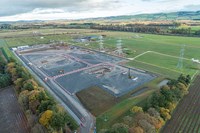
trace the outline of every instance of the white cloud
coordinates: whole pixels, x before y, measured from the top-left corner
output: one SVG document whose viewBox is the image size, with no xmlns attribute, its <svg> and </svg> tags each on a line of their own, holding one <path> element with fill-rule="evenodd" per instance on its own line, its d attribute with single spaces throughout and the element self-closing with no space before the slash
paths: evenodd
<svg viewBox="0 0 200 133">
<path fill-rule="evenodd" d="M 194 5 L 200 5 L 200 1 L 192 0 L 136 0 L 73 0 L 75 1 L 67 0 L 62 0 L 58 2 L 57 1 L 59 0 L 32 0 L 32 2 L 28 2 L 28 0 L 26 0 L 26 2 L 19 6 L 21 8 L 25 10 L 21 10 L 26 13 L 19 13 L 15 15 L 7 16 L 3 15 L 5 16 L 0 17 L 0 21 L 5 21 L 28 20 L 43 20 L 66 19 L 77 19 L 81 18 L 102 17 L 110 16 L 125 15 L 132 15 L 140 13 L 152 13 L 163 12 L 180 11 L 186 9 L 193 10 L 193 6 L 196 10 L 197 8 L 198 7 Z M 22 0 L 8 0 L 9 2 L 16 1 L 21 1 L 22 3 Z M 0 8 L 0 14 L 4 13 L 3 7 L 1 10 Z M 8 4 L 8 2 L 4 2 L 4 4 Z M 191 7 L 191 3 L 195 3 Z M 12 5 L 13 7 L 13 12 L 14 10 L 14 5 Z M 186 8 L 189 6 L 190 8 Z M 15 8 L 18 9 L 18 7 Z M 7 0 L 2 0 L 5 1 Z"/>
</svg>

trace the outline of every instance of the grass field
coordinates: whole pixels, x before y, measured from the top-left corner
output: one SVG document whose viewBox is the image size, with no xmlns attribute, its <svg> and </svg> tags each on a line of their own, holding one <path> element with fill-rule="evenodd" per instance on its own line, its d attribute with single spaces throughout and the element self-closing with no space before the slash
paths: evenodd
<svg viewBox="0 0 200 133">
<path fill-rule="evenodd" d="M 6 30 L 0 31 L 0 38 L 16 37 L 31 36 L 36 36 L 37 34 L 41 36 L 58 34 L 72 33 L 75 32 L 83 33 L 87 32 L 85 31 L 90 32 L 94 30 L 90 30 L 80 29 L 79 30 L 73 29 L 28 29 L 26 30 Z"/>
<path fill-rule="evenodd" d="M 106 35 L 106 38 L 104 40 L 104 46 L 108 53 L 112 51 L 116 50 L 116 43 L 117 39 L 121 38 L 123 43 L 123 48 L 128 49 L 129 53 L 125 56 L 128 58 L 133 58 L 139 55 L 148 51 L 152 51 L 160 53 L 159 55 L 151 53 L 145 54 L 141 56 L 135 60 L 128 63 L 131 67 L 135 67 L 150 71 L 170 78 L 177 78 L 181 73 L 188 74 L 192 76 L 197 72 L 192 68 L 196 68 L 190 59 L 193 58 L 200 59 L 200 38 L 188 37 L 169 36 L 159 35 L 145 34 L 141 34 L 122 32 L 116 32 L 106 31 L 94 33 L 94 30 L 72 29 L 41 29 L 37 32 L 44 34 L 43 38 L 40 36 L 24 36 L 27 34 L 33 35 L 33 30 L 27 30 L 19 31 L 18 37 L 10 38 L 4 38 L 5 42 L 7 42 L 7 46 L 11 47 L 23 45 L 27 45 L 44 44 L 52 42 L 52 40 L 57 41 L 63 41 L 67 42 L 71 44 L 78 45 L 89 48 L 98 50 L 99 48 L 98 42 L 89 42 L 89 46 L 85 46 L 85 43 L 81 43 L 73 42 L 73 38 L 82 36 L 91 35 Z M 183 69 L 177 69 L 178 62 L 181 48 L 184 44 L 185 46 L 184 58 L 189 60 L 183 60 Z M 8 34 L 15 36 L 17 32 L 10 33 L 9 31 L 4 33 L 0 33 L 0 38 Z M 54 33 L 59 35 L 51 35 Z"/>
<path fill-rule="evenodd" d="M 92 87 L 81 91 L 76 94 L 79 99 L 85 106 L 93 115 L 97 116 L 101 114 L 110 108 L 115 104 L 117 103 L 117 102 L 114 96 L 113 96 L 100 88 L 96 87 Z"/>
<path fill-rule="evenodd" d="M 107 39 L 106 37 L 104 46 L 110 50 L 116 49 L 115 43 L 118 38 L 122 38 L 123 43 L 123 47 L 130 50 L 131 51 L 129 55 L 126 55 L 126 57 L 133 58 L 139 55 L 148 51 L 152 51 L 160 53 L 159 55 L 150 53 L 144 55 L 134 61 L 129 62 L 128 65 L 135 67 L 140 68 L 163 75 L 164 75 L 170 78 L 177 78 L 181 73 L 188 74 L 192 75 L 195 74 L 196 70 L 190 68 L 196 68 L 193 63 L 192 64 L 191 58 L 200 59 L 200 46 L 199 41 L 200 43 L 200 38 L 188 37 L 166 36 L 159 35 L 141 34 L 130 33 L 120 32 L 104 32 L 106 33 L 101 33 L 107 35 Z M 176 68 L 178 63 L 180 52 L 181 49 L 184 44 L 185 46 L 185 50 L 184 55 L 183 64 L 183 69 L 178 69 Z M 94 49 L 98 49 L 98 45 L 91 44 L 91 46 L 87 46 Z M 140 36 L 139 38 L 135 36 Z"/>
<path fill-rule="evenodd" d="M 155 52 L 153 52 L 151 51 L 137 58 L 133 61 L 130 61 L 129 64 L 130 65 L 134 66 L 135 62 L 140 63 L 157 68 L 161 69 L 156 71 L 152 69 L 152 70 L 149 71 L 155 71 L 155 73 L 160 73 L 169 77 L 173 75 L 173 77 L 179 76 L 181 73 L 186 74 L 194 75 L 196 71 L 196 70 L 193 69 L 195 66 L 190 59 L 184 58 L 183 61 L 183 69 L 178 68 L 177 66 L 179 58 L 178 56 L 173 56 L 162 54 Z M 167 73 L 163 74 L 162 70 L 168 71 L 170 73 Z M 145 69 L 144 67 L 143 69 Z"/>
<path fill-rule="evenodd" d="M 97 117 L 97 130 L 110 128 L 113 124 L 118 123 L 124 122 L 123 119 L 126 116 L 133 116 L 133 113 L 129 110 L 134 106 L 140 104 L 145 98 L 153 92 L 153 90 L 151 90 L 137 97 L 131 97 L 127 99 L 122 101 L 111 108 L 102 114 Z"/>
<path fill-rule="evenodd" d="M 106 38 L 104 40 L 104 46 L 107 52 L 108 53 L 116 50 L 116 43 L 117 39 L 121 38 L 123 43 L 123 47 L 131 51 L 126 56 L 126 58 L 135 58 L 135 60 L 129 61 L 127 65 L 138 68 L 150 71 L 159 75 L 165 78 L 177 78 L 181 73 L 188 74 L 192 75 L 197 74 L 196 66 L 192 63 L 191 58 L 200 59 L 200 38 L 188 37 L 169 36 L 146 34 L 141 34 L 122 32 L 118 32 L 104 31 L 100 33 L 91 33 L 91 30 L 71 30 L 74 32 L 79 32 L 79 34 L 62 34 L 62 32 L 58 35 L 46 35 L 42 40 L 40 36 L 22 36 L 33 31 L 20 31 L 21 37 L 11 38 L 2 38 L 6 41 L 0 41 L 0 47 L 3 46 L 8 50 L 8 47 L 11 47 L 25 45 L 32 45 L 39 44 L 50 43 L 50 40 L 63 41 L 76 45 L 97 50 L 99 49 L 98 42 L 86 42 L 90 45 L 85 46 L 86 43 L 77 43 L 73 42 L 73 38 L 76 37 L 91 35 L 106 35 Z M 127 97 L 115 104 L 115 100 L 110 96 L 104 92 L 99 91 L 99 89 L 95 88 L 90 89 L 90 91 L 80 92 L 79 98 L 85 105 L 93 114 L 97 115 L 97 129 L 108 128 L 112 126 L 112 124 L 123 121 L 124 116 L 130 115 L 130 109 L 131 107 L 140 103 L 148 96 L 157 89 L 156 86 L 157 83 L 153 83 L 153 85 L 149 84 L 144 86 L 153 88 L 153 89 L 142 94 L 138 97 Z M 183 68 L 178 70 L 177 66 L 182 45 L 185 45 L 185 49 L 183 61 Z M 46 34 L 50 34 L 54 30 L 43 29 Z M 4 35 L 10 33 L 0 33 L 0 38 L 6 36 Z M 15 36 L 17 32 L 11 34 Z M 101 105 L 97 107 L 99 103 Z M 98 92 L 98 96 L 96 92 Z M 94 101 L 90 100 L 93 99 Z"/>
<path fill-rule="evenodd" d="M 196 31 L 200 30 L 200 26 L 191 26 L 191 30 Z"/>
</svg>

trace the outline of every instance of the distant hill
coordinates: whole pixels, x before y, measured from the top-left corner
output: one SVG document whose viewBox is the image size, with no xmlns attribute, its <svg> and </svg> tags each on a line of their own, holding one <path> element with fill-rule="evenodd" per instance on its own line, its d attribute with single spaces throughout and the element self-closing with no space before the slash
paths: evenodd
<svg viewBox="0 0 200 133">
<path fill-rule="evenodd" d="M 100 18 L 95 18 L 97 19 L 114 20 L 141 20 L 146 21 L 150 20 L 148 21 L 155 20 L 200 20 L 200 11 L 194 11 L 196 12 L 190 11 L 183 11 L 179 12 L 165 13 L 146 14 L 134 15 L 115 16 Z"/>
<path fill-rule="evenodd" d="M 124 21 L 128 20 L 137 21 L 148 21 L 165 20 L 196 20 L 200 21 L 200 10 L 198 11 L 183 11 L 167 13 L 160 13 L 148 14 L 130 15 L 115 16 L 105 17 L 94 18 L 80 19 L 68 19 L 50 20 L 23 20 L 10 22 L 8 21 L 0 21 L 0 24 L 4 24 L 23 23 L 37 23 L 54 22 L 64 22 L 69 21 L 67 22 L 72 22 L 72 21 L 76 23 L 78 21 L 82 22 L 83 21 L 85 20 L 90 22 L 92 20 L 94 21 L 99 20 L 116 21 Z"/>
</svg>

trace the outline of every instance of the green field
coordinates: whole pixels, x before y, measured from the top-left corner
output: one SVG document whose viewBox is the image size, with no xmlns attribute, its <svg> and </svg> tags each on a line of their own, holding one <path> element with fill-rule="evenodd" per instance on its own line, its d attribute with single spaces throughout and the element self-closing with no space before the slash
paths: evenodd
<svg viewBox="0 0 200 133">
<path fill-rule="evenodd" d="M 190 59 L 184 58 L 183 61 L 183 69 L 177 67 L 178 62 L 179 58 L 179 57 L 167 55 L 151 52 L 149 52 L 137 58 L 133 61 L 131 61 L 128 63 L 131 67 L 132 66 L 135 64 L 140 63 L 144 65 L 148 65 L 142 69 L 146 69 L 147 67 L 147 71 L 149 68 L 147 66 L 155 67 L 155 69 L 151 68 L 150 67 L 150 71 L 152 71 L 156 73 L 163 74 L 161 75 L 169 77 L 171 76 L 176 77 L 180 75 L 181 73 L 186 74 L 194 75 L 196 71 L 194 68 L 195 68 L 195 66 Z M 167 71 L 165 74 L 164 71 Z"/>
<path fill-rule="evenodd" d="M 28 30 L 20 31 L 20 34 L 7 32 L 0 33 L 0 47 L 3 47 L 9 54 L 9 47 L 21 46 L 22 45 L 27 45 L 48 44 L 52 42 L 52 40 L 59 41 L 64 41 L 68 44 L 72 44 L 80 46 L 97 50 L 99 49 L 98 41 L 86 42 L 90 45 L 84 45 L 87 43 L 78 43 L 73 41 L 73 38 L 84 36 L 93 35 L 105 35 L 104 41 L 104 45 L 106 53 L 110 53 L 116 50 L 116 45 L 117 39 L 121 38 L 123 43 L 123 48 L 129 51 L 124 58 L 135 58 L 134 60 L 130 60 L 127 65 L 141 69 L 147 70 L 156 74 L 161 75 L 162 78 L 177 78 L 181 73 L 188 74 L 192 76 L 198 71 L 197 66 L 191 62 L 191 58 L 200 59 L 200 38 L 188 37 L 169 36 L 159 35 L 145 34 L 141 34 L 122 32 L 118 32 L 104 31 L 99 33 L 95 33 L 91 30 L 77 30 L 59 29 L 56 35 L 52 34 L 53 30 L 51 29 L 43 29 L 39 30 L 45 34 L 42 39 L 41 36 L 32 36 L 32 30 Z M 115 123 L 123 121 L 124 116 L 128 115 L 132 115 L 130 112 L 130 108 L 135 105 L 139 104 L 148 96 L 154 91 L 159 88 L 155 86 L 159 83 L 154 81 L 142 87 L 149 87 L 152 89 L 144 93 L 137 97 L 130 97 L 115 104 L 115 100 L 103 92 L 100 93 L 107 98 L 113 99 L 105 105 L 106 100 L 96 96 L 90 99 L 96 98 L 96 102 L 92 101 L 88 102 L 87 96 L 94 94 L 98 90 L 95 90 L 89 94 L 84 94 L 88 91 L 80 92 L 83 104 L 85 101 L 85 105 L 91 107 L 87 109 L 94 111 L 97 116 L 97 126 L 98 130 L 104 128 L 109 128 Z M 185 49 L 183 61 L 183 68 L 181 69 L 177 68 L 180 52 L 183 45 L 185 45 Z M 102 106 L 106 106 L 101 110 L 97 110 L 97 102 L 103 102 Z M 68 32 L 77 32 L 77 34 L 72 33 L 65 34 Z M 8 35 L 13 38 L 4 38 Z"/>
<path fill-rule="evenodd" d="M 95 116 L 97 116 L 101 114 L 110 108 L 117 103 L 117 99 L 113 96 L 107 92 L 98 87 L 91 87 L 87 89 L 81 91 L 76 94 L 79 99 L 83 105 L 85 105 L 86 108 Z"/>
<path fill-rule="evenodd" d="M 108 50 L 112 51 L 115 47 L 116 41 L 118 38 L 122 38 L 123 42 L 123 47 L 130 50 L 131 51 L 129 55 L 126 55 L 126 57 L 131 58 L 133 58 L 139 55 L 148 51 L 152 51 L 160 53 L 159 55 L 154 53 L 155 54 L 149 53 L 142 56 L 141 56 L 135 60 L 128 63 L 130 66 L 139 68 L 143 69 L 156 73 L 166 76 L 170 78 L 177 78 L 181 73 L 193 75 L 197 72 L 192 68 L 196 68 L 195 64 L 192 63 L 191 58 L 200 59 L 200 46 L 199 41 L 200 43 L 200 38 L 188 37 L 166 36 L 159 35 L 141 34 L 130 33 L 118 32 L 106 32 L 102 34 L 104 34 L 108 36 L 105 40 L 105 47 L 109 49 Z M 179 60 L 180 50 L 183 45 L 185 45 L 185 50 L 184 55 L 183 64 L 183 68 L 181 69 L 177 69 L 177 65 Z M 98 49 L 98 45 L 91 44 L 90 48 L 94 48 Z M 136 38 L 135 36 L 140 36 L 140 38 Z"/>
<path fill-rule="evenodd" d="M 116 43 L 117 39 L 121 38 L 123 43 L 123 48 L 129 51 L 126 55 L 127 58 L 133 58 L 139 55 L 148 51 L 158 52 L 160 55 L 151 53 L 145 54 L 141 56 L 135 60 L 128 63 L 131 67 L 135 67 L 150 71 L 170 78 L 177 78 L 181 73 L 188 74 L 192 76 L 196 73 L 195 66 L 190 60 L 191 58 L 200 59 L 200 38 L 188 37 L 169 36 L 159 35 L 145 34 L 141 34 L 122 32 L 115 32 L 105 31 L 98 33 L 94 33 L 93 34 L 94 30 L 72 29 L 41 29 L 37 31 L 43 34 L 45 36 L 33 36 L 33 30 L 27 30 L 19 31 L 19 34 L 15 34 L 18 32 L 15 32 L 10 35 L 14 36 L 17 35 L 21 37 L 8 38 L 4 38 L 5 42 L 7 43 L 8 47 L 11 47 L 23 45 L 30 45 L 51 43 L 53 41 L 64 41 L 68 43 L 85 47 L 98 50 L 99 48 L 98 41 L 89 42 L 89 46 L 85 46 L 86 43 L 81 43 L 73 42 L 73 38 L 86 36 L 89 35 L 106 35 L 104 42 L 104 46 L 107 53 L 111 52 L 116 50 Z M 184 44 L 185 46 L 184 58 L 188 59 L 183 61 L 183 69 L 177 69 L 178 62 L 181 48 Z M 4 33 L 0 33 L 0 37 L 3 36 L 11 32 L 6 32 Z M 29 34 L 31 36 L 24 36 Z M 53 34 L 55 31 L 56 35 Z"/>
<path fill-rule="evenodd" d="M 200 26 L 191 26 L 191 30 L 196 31 L 200 30 Z"/>
</svg>

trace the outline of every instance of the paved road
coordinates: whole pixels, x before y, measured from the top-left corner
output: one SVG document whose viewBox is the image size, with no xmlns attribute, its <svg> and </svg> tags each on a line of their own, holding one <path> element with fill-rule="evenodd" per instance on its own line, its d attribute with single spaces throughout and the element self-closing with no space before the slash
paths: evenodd
<svg viewBox="0 0 200 133">
<path fill-rule="evenodd" d="M 29 61 L 27 60 L 22 56 L 17 55 L 15 52 L 14 53 L 22 62 L 26 68 L 30 70 L 30 71 L 46 89 L 48 89 L 50 93 L 52 93 L 55 98 L 65 107 L 70 114 L 76 121 L 76 122 L 80 124 L 80 132 L 83 133 L 89 133 L 93 127 L 94 125 L 94 121 L 92 115 L 87 111 L 85 109 L 79 102 L 77 102 L 73 95 L 68 94 L 68 93 L 56 84 L 53 80 L 54 79 L 50 79 L 46 82 L 43 81 L 43 80 L 46 76 L 40 69 L 33 65 L 32 66 L 28 65 Z"/>
</svg>

